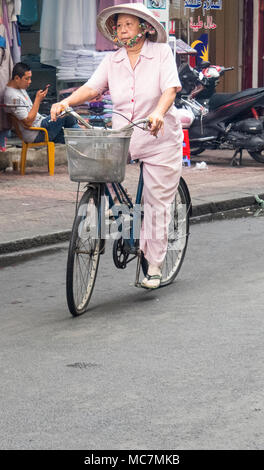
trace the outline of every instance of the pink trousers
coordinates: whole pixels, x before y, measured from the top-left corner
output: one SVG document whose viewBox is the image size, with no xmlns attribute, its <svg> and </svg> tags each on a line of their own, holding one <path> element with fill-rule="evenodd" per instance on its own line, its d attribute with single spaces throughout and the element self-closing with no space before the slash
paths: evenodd
<svg viewBox="0 0 264 470">
<path fill-rule="evenodd" d="M 168 241 L 168 229 L 170 221 L 171 208 L 178 186 L 182 170 L 182 144 L 180 141 L 177 153 L 169 154 L 164 154 L 163 159 L 159 154 L 159 158 L 149 157 L 143 158 L 144 164 L 143 169 L 144 187 L 143 191 L 144 217 L 141 230 L 140 239 L 140 247 L 149 263 L 155 266 L 161 266 L 166 254 Z"/>
</svg>

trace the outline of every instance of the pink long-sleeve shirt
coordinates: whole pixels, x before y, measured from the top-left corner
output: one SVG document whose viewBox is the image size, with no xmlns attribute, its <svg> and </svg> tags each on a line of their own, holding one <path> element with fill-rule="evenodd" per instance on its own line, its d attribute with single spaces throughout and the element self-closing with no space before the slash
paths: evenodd
<svg viewBox="0 0 264 470">
<path fill-rule="evenodd" d="M 154 111 L 163 92 L 168 88 L 176 87 L 179 92 L 181 88 L 176 65 L 172 52 L 168 44 L 151 42 L 146 39 L 134 69 L 132 68 L 125 47 L 107 55 L 89 80 L 84 84 L 101 93 L 109 88 L 113 104 L 113 111 L 121 113 L 131 120 L 141 119 L 147 117 Z M 174 149 L 179 147 L 179 141 L 182 137 L 181 124 L 177 114 L 177 110 L 173 104 L 164 117 L 164 134 L 159 133 L 157 138 L 135 127 L 131 140 L 130 151 L 133 159 L 155 156 L 161 159 L 163 155 L 169 154 L 173 155 Z M 122 127 L 128 123 L 123 117 L 113 114 L 113 128 Z"/>
</svg>

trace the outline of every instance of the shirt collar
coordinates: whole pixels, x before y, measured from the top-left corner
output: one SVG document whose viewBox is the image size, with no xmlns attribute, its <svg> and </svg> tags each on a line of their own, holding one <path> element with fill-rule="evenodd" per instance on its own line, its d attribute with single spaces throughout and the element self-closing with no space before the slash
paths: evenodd
<svg viewBox="0 0 264 470">
<path fill-rule="evenodd" d="M 141 55 L 149 59 L 150 59 L 154 58 L 155 54 L 154 53 L 154 43 L 149 41 L 150 40 L 146 39 L 141 50 L 140 56 Z"/>
<path fill-rule="evenodd" d="M 140 55 L 150 59 L 154 58 L 153 43 L 146 39 L 141 50 Z M 127 52 L 125 48 L 126 47 L 121 47 L 120 49 L 115 52 L 113 58 L 114 62 L 120 62 L 126 58 L 127 56 Z"/>
</svg>

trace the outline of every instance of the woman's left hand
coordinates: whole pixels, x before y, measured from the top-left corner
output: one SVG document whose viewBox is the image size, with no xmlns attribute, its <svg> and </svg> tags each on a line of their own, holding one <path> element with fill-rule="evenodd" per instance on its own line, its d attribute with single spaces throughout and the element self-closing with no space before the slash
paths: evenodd
<svg viewBox="0 0 264 470">
<path fill-rule="evenodd" d="M 157 136 L 157 135 L 160 130 L 163 131 L 164 125 L 164 121 L 163 114 L 157 111 L 155 111 L 148 116 L 150 122 L 149 123 L 150 130 L 152 135 Z"/>
</svg>

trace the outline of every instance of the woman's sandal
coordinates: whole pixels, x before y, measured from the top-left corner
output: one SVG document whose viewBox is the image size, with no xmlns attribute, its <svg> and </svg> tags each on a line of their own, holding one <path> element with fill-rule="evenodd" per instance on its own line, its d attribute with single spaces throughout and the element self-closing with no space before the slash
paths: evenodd
<svg viewBox="0 0 264 470">
<path fill-rule="evenodd" d="M 153 275 L 146 274 L 146 276 L 141 283 L 141 287 L 147 289 L 156 289 L 160 287 L 161 279 L 162 279 L 162 275 L 157 275 L 159 274 Z"/>
</svg>

